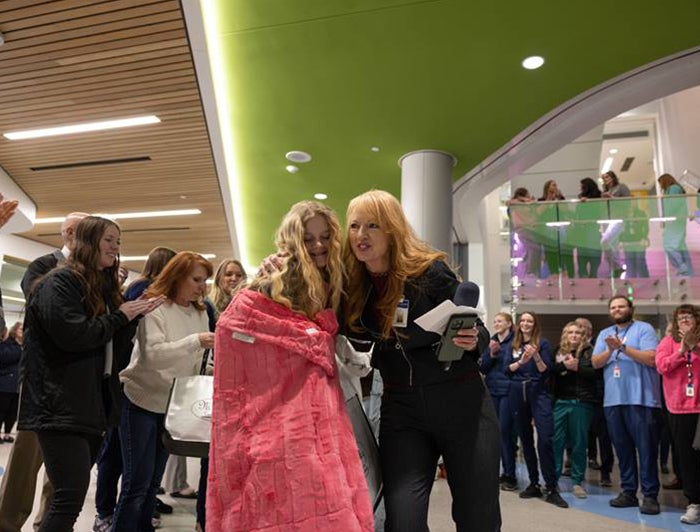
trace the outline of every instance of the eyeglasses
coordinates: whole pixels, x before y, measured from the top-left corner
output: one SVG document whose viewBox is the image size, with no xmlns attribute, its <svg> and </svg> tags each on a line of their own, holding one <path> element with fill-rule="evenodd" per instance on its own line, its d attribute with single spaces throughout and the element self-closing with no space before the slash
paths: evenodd
<svg viewBox="0 0 700 532">
<path fill-rule="evenodd" d="M 681 315 L 677 316 L 676 321 L 680 323 L 681 322 L 690 322 L 695 320 L 695 318 L 693 315 L 689 315 L 685 314 L 687 315 Z"/>
</svg>

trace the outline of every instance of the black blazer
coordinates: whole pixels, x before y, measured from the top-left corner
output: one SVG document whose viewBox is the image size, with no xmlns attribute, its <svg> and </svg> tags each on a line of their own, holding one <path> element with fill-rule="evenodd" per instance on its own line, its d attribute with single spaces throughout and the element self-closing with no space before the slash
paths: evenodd
<svg viewBox="0 0 700 532">
<path fill-rule="evenodd" d="M 61 263 L 66 260 L 61 250 L 56 250 L 51 253 L 39 257 L 29 264 L 21 282 L 21 288 L 24 294 L 25 298 L 28 298 L 31 291 L 37 281 L 52 270 Z"/>
</svg>

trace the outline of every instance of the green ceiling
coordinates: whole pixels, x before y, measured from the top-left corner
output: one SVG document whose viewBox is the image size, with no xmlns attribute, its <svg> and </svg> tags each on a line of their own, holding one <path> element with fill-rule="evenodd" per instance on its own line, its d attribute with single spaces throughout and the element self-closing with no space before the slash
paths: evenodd
<svg viewBox="0 0 700 532">
<path fill-rule="evenodd" d="M 558 2 L 551 0 L 422 0 L 215 0 L 219 33 L 230 92 L 231 125 L 234 137 L 248 259 L 253 264 L 272 250 L 274 230 L 291 204 L 321 191 L 329 195 L 327 202 L 342 215 L 350 197 L 375 186 L 398 194 L 400 187 L 399 157 L 409 151 L 425 148 L 448 150 L 460 159 L 452 177 L 456 180 L 542 115 L 594 85 L 648 62 L 700 44 L 700 0 L 597 0 Z M 294 175 L 285 172 L 285 152 L 294 149 L 309 151 L 314 159 Z M 533 54 L 545 56 L 546 63 L 540 70 L 526 71 L 520 65 L 521 59 Z M 369 150 L 375 145 L 382 149 L 378 154 Z"/>
</svg>

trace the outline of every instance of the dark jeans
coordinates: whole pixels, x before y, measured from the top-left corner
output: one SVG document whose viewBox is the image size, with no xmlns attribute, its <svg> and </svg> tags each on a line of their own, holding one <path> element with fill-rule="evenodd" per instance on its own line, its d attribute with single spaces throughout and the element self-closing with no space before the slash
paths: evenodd
<svg viewBox="0 0 700 532">
<path fill-rule="evenodd" d="M 153 528 L 151 522 L 155 506 L 157 490 L 163 477 L 168 454 L 162 443 L 162 436 L 164 424 L 164 415 L 148 411 L 136 406 L 123 394 L 119 433 L 122 452 L 123 470 L 121 491 L 115 512 L 112 532 L 151 532 Z"/>
<path fill-rule="evenodd" d="M 612 445 L 608 434 L 607 425 L 602 405 L 594 405 L 593 417 L 590 426 L 588 438 L 588 460 L 597 460 L 599 447 L 600 453 L 601 467 L 600 471 L 602 476 L 610 476 L 614 463 L 614 457 Z"/>
<path fill-rule="evenodd" d="M 19 395 L 18 393 L 4 392 L 0 392 L 0 429 L 4 423 L 4 431 L 7 435 L 11 432 L 17 418 L 18 408 L 18 401 Z"/>
<path fill-rule="evenodd" d="M 547 489 L 552 490 L 557 490 L 557 478 L 555 470 L 553 443 L 554 425 L 551 400 L 544 384 L 537 382 L 514 382 L 511 387 L 510 402 L 515 414 L 516 424 L 521 442 L 531 484 L 539 484 L 538 458 Z M 532 426 L 533 418 L 537 434 L 537 454 L 535 453 L 534 440 Z"/>
<path fill-rule="evenodd" d="M 103 437 L 98 435 L 63 431 L 38 431 L 37 434 L 43 455 L 46 472 L 54 488 L 54 492 L 49 509 L 40 528 L 40 532 L 71 532 L 83 505 L 90 481 L 90 472 Z"/>
<path fill-rule="evenodd" d="M 514 435 L 515 424 L 511 406 L 507 396 L 492 396 L 498 419 L 501 439 L 501 459 L 503 471 L 503 475 L 513 478 L 516 478 L 515 467 L 515 450 L 517 442 L 517 435 Z"/>
<path fill-rule="evenodd" d="M 426 532 L 429 497 L 439 456 L 443 456 L 452 498 L 452 516 L 458 532 L 497 532 L 500 528 L 501 522 L 499 500 L 499 437 L 498 424 L 492 402 L 487 399 L 485 388 L 478 374 L 467 380 L 453 381 L 437 385 L 397 390 L 386 386 L 382 400 L 379 442 L 387 518 L 385 531 L 390 532 Z"/>
<path fill-rule="evenodd" d="M 114 514 L 117 500 L 119 479 L 122 473 L 122 458 L 118 427 L 110 427 L 106 433 L 104 440 L 97 457 L 97 476 L 95 500 L 97 513 L 101 518 L 105 518 Z"/>
<path fill-rule="evenodd" d="M 641 477 L 641 488 L 644 496 L 657 497 L 659 489 L 658 466 L 657 462 L 659 442 L 659 418 L 661 414 L 660 408 L 654 408 L 635 405 L 622 405 L 604 408 L 610 437 L 618 457 L 622 490 L 630 495 L 636 496 L 639 484 L 639 477 Z M 637 465 L 637 454 L 639 461 L 639 473 Z"/>
<path fill-rule="evenodd" d="M 673 414 L 671 413 L 668 420 L 674 444 L 675 452 L 678 456 L 680 470 L 683 471 L 682 481 L 684 494 L 688 499 L 690 504 L 700 504 L 700 451 L 693 449 L 692 444 L 698 420 L 698 414 Z"/>
</svg>

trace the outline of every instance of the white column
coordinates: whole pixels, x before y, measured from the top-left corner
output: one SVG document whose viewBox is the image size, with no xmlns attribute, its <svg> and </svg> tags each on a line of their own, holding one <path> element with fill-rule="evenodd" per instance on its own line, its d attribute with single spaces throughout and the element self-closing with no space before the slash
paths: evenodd
<svg viewBox="0 0 700 532">
<path fill-rule="evenodd" d="M 420 150 L 405 154 L 398 160 L 402 171 L 401 196 L 402 206 L 410 223 L 420 238 L 429 243 L 432 247 L 446 252 L 448 256 L 452 256 L 452 169 L 458 161 L 452 154 L 437 150 Z"/>
</svg>

